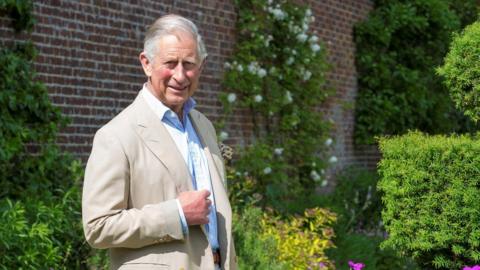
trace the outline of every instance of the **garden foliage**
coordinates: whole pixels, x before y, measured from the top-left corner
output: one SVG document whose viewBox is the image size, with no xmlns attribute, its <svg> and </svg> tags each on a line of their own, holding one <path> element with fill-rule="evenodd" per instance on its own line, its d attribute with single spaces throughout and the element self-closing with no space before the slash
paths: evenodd
<svg viewBox="0 0 480 270">
<path fill-rule="evenodd" d="M 28 0 L 0 0 L 0 16 L 7 15 L 11 20 L 12 26 L 16 32 L 20 32 L 24 30 L 31 30 L 35 22 L 32 12 L 31 13 L 33 6 L 33 2 Z"/>
<path fill-rule="evenodd" d="M 312 196 L 309 207 L 315 206 L 330 209 L 337 214 L 337 220 L 334 226 L 335 236 L 334 241 L 336 248 L 327 250 L 327 256 L 334 262 L 337 270 L 349 270 L 348 261 L 352 260 L 357 262 L 361 262 L 367 265 L 365 269 L 373 270 L 408 269 L 410 270 L 417 269 L 409 259 L 399 257 L 391 248 L 381 249 L 379 245 L 385 237 L 383 224 L 381 220 L 381 210 L 382 206 L 380 194 L 376 188 L 379 177 L 376 173 L 357 167 L 350 167 L 345 169 L 338 175 L 335 189 L 332 193 L 319 196 Z"/>
<path fill-rule="evenodd" d="M 478 264 L 480 260 L 480 201 L 477 196 L 480 192 L 480 141 L 478 136 L 429 136 L 415 131 L 401 137 L 384 138 L 380 140 L 380 147 L 383 157 L 379 165 L 379 170 L 381 177 L 378 187 L 384 194 L 382 199 L 385 205 L 381 215 L 389 236 L 382 245 L 397 250 L 401 255 L 413 257 L 423 269 L 459 269 L 463 266 Z"/>
<path fill-rule="evenodd" d="M 0 269 L 77 269 L 86 268 L 87 263 L 86 259 L 90 250 L 83 239 L 83 233 L 80 221 L 80 193 L 78 183 L 82 175 L 78 162 L 62 151 L 55 145 L 56 133 L 67 121 L 55 107 L 50 103 L 45 86 L 35 78 L 35 72 L 32 67 L 35 51 L 33 45 L 28 41 L 14 41 L 11 47 L 4 46 L 0 51 L 0 214 L 2 222 L 0 228 Z M 0 1 L 0 14 L 9 14 L 17 32 L 29 31 L 34 23 L 31 13 L 32 1 Z"/>
<path fill-rule="evenodd" d="M 334 263 L 329 260 L 325 255 L 325 251 L 330 248 L 334 247 L 332 240 L 334 236 L 334 232 L 332 227 L 336 219 L 336 215 L 328 210 L 319 208 L 305 209 L 303 216 L 295 216 L 284 219 L 280 219 L 274 215 L 265 214 L 261 222 L 263 230 L 262 238 L 270 237 L 275 240 L 276 246 L 275 250 L 279 260 L 285 264 L 288 269 L 300 270 L 301 269 L 335 269 Z"/>
<path fill-rule="evenodd" d="M 374 143 L 374 136 L 390 134 L 402 134 L 411 129 L 417 129 L 430 133 L 438 133 L 473 129 L 474 125 L 462 116 L 455 108 L 449 97 L 448 92 L 435 72 L 435 67 L 440 65 L 446 53 L 453 32 L 460 30 L 463 25 L 473 22 L 476 18 L 478 10 L 478 2 L 474 0 L 461 1 L 445 0 L 375 0 L 374 4 L 375 8 L 370 14 L 367 20 L 357 25 L 355 29 L 356 57 L 356 65 L 358 73 L 359 92 L 356 102 L 356 114 L 355 137 L 356 143 Z"/>
<path fill-rule="evenodd" d="M 439 74 L 445 77 L 445 82 L 456 105 L 460 109 L 468 116 L 475 121 L 480 120 L 480 63 L 479 59 L 480 53 L 480 21 L 477 22 L 465 28 L 461 34 L 455 35 L 448 54 L 445 58 L 445 62 L 443 66 L 438 69 Z"/>
<path fill-rule="evenodd" d="M 225 73 L 223 82 L 224 92 L 220 97 L 226 113 L 217 127 L 221 141 L 227 139 L 228 135 L 225 130 L 236 113 L 247 113 L 250 117 L 251 135 L 243 145 L 238 145 L 236 155 L 227 170 L 230 197 L 237 219 L 235 231 L 236 246 L 241 269 L 301 269 L 318 268 L 323 265 L 327 269 L 334 269 L 334 265 L 325 255 L 325 250 L 332 247 L 334 214 L 322 209 L 314 209 L 304 213 L 304 209 L 298 209 L 304 216 L 291 216 L 286 213 L 315 191 L 316 187 L 328 184 L 324 172 L 329 162 L 335 162 L 337 158 L 325 156 L 333 140 L 327 137 L 330 123 L 326 122 L 319 111 L 319 106 L 332 92 L 325 87 L 326 53 L 315 33 L 310 30 L 310 25 L 314 20 L 311 10 L 288 1 L 249 0 L 236 2 L 238 14 L 237 27 L 237 40 L 234 54 L 225 65 Z M 263 216 L 256 207 L 276 209 Z"/>
<path fill-rule="evenodd" d="M 253 130 L 248 146 L 240 146 L 229 175 L 230 191 L 233 204 L 239 206 L 254 202 L 264 205 L 271 205 L 278 209 L 306 194 L 314 191 L 316 186 L 326 183 L 323 173 L 326 166 L 325 145 L 329 124 L 323 119 L 318 107 L 330 93 L 325 86 L 325 76 L 326 65 L 324 48 L 320 44 L 317 36 L 309 30 L 309 25 L 315 20 L 310 9 L 284 1 L 252 0 L 248 1 L 236 1 L 238 10 L 237 41 L 234 55 L 225 65 L 226 70 L 223 84 L 225 91 L 221 97 L 226 113 L 219 130 L 227 127 L 233 112 L 248 112 Z M 227 134 L 222 130 L 219 137 L 225 139 Z"/>
<path fill-rule="evenodd" d="M 237 212 L 234 212 L 233 221 L 233 233 L 234 237 L 239 269 L 244 270 L 269 269 L 276 270 L 287 270 L 286 266 L 279 260 L 277 256 L 272 256 L 272 254 L 276 254 L 276 241 L 270 236 L 266 236 L 260 237 L 263 231 L 261 221 L 263 217 L 263 212 L 260 208 L 254 207 L 247 207 L 241 213 Z"/>
<path fill-rule="evenodd" d="M 325 256 L 325 251 L 330 248 L 334 247 L 332 240 L 334 236 L 332 226 L 336 218 L 335 214 L 325 209 L 315 208 L 305 210 L 302 216 L 298 215 L 280 219 L 278 214 L 276 214 L 271 210 L 264 213 L 260 208 L 252 207 L 247 207 L 242 214 L 235 214 L 234 230 L 240 269 L 335 269 L 334 263 Z"/>
</svg>

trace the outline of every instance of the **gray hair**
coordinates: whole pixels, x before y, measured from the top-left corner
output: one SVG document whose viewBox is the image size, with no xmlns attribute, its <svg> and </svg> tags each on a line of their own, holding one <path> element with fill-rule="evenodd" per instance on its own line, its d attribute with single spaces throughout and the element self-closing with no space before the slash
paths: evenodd
<svg viewBox="0 0 480 270">
<path fill-rule="evenodd" d="M 191 34 L 196 41 L 197 47 L 197 54 L 201 63 L 207 56 L 206 48 L 201 36 L 198 32 L 196 25 L 191 21 L 179 15 L 170 14 L 161 17 L 154 22 L 148 29 L 144 41 L 144 51 L 147 57 L 152 62 L 156 54 L 156 42 L 158 39 L 167 35 L 171 35 L 178 31 L 183 31 Z"/>
</svg>

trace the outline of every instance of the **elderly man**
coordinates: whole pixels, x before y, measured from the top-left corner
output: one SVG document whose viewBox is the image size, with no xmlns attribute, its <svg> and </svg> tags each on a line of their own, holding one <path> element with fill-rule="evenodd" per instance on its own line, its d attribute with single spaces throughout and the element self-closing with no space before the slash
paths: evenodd
<svg viewBox="0 0 480 270">
<path fill-rule="evenodd" d="M 231 209 L 225 188 L 224 166 L 212 124 L 205 116 L 194 109 L 195 102 L 191 97 L 197 88 L 200 74 L 205 64 L 206 52 L 205 47 L 195 25 L 186 18 L 175 15 L 167 15 L 159 19 L 149 28 L 145 38 L 144 49 L 139 58 L 148 80 L 133 103 L 97 132 L 94 139 L 92 151 L 86 167 L 82 203 L 83 222 L 86 239 L 94 248 L 110 248 L 111 268 L 119 269 L 236 269 L 236 257 L 231 232 Z"/>
</svg>

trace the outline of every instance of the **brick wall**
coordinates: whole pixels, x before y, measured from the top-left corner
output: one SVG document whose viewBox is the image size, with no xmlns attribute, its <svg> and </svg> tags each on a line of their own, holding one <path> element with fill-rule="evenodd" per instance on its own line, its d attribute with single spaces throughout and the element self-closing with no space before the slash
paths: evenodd
<svg viewBox="0 0 480 270">
<path fill-rule="evenodd" d="M 214 121 L 221 110 L 221 105 L 216 99 L 219 92 L 223 69 L 223 64 L 232 53 L 235 41 L 235 26 L 236 16 L 233 0 L 169 1 L 126 0 L 122 1 L 90 1 L 44 0 L 34 2 L 34 12 L 37 22 L 31 36 L 39 51 L 35 66 L 38 73 L 38 79 L 46 83 L 52 100 L 73 122 L 60 134 L 59 143 L 66 149 L 85 161 L 89 154 L 94 132 L 132 101 L 145 80 L 138 58 L 141 49 L 145 28 L 160 16 L 169 13 L 178 13 L 191 19 L 197 24 L 206 43 L 209 56 L 207 65 L 201 78 L 201 85 L 195 96 L 199 104 L 199 109 Z M 324 0 L 320 1 L 298 1 L 310 5 L 316 17 L 314 28 L 327 48 L 332 69 L 328 76 L 330 85 L 338 92 L 323 109 L 328 117 L 336 123 L 332 136 L 336 142 L 333 153 L 340 159 L 333 172 L 349 164 L 361 164 L 372 167 L 379 157 L 374 149 L 354 148 L 352 140 L 354 115 L 353 104 L 357 89 L 354 61 L 353 24 L 365 18 L 372 5 L 370 0 Z M 247 115 L 239 113 L 230 127 L 229 133 L 233 134 L 235 141 L 239 141 L 245 134 L 239 131 L 249 129 L 245 125 Z M 3 17 L 0 21 L 0 39 L 3 44 L 16 37 L 7 25 L 9 19 Z"/>
</svg>

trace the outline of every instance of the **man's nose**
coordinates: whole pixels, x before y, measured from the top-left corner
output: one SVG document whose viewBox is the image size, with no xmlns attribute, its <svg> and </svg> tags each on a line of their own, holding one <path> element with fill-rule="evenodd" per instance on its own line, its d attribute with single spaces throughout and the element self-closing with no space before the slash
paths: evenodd
<svg viewBox="0 0 480 270">
<path fill-rule="evenodd" d="M 182 83 L 186 80 L 185 70 L 181 62 L 175 67 L 173 77 L 177 82 Z"/>
</svg>

